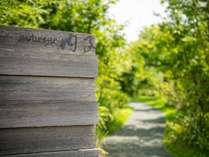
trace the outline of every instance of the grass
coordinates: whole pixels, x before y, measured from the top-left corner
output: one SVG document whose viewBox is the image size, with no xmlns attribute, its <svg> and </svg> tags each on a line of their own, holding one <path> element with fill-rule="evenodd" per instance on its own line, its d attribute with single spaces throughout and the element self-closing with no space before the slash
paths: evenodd
<svg viewBox="0 0 209 157">
<path fill-rule="evenodd" d="M 209 154 L 202 153 L 202 152 L 197 149 L 188 147 L 187 146 L 186 144 L 178 143 L 173 144 L 169 142 L 170 141 L 165 142 L 166 140 L 166 136 L 165 136 L 164 143 L 169 151 L 175 154 L 176 157 L 209 157 Z"/>
<path fill-rule="evenodd" d="M 125 124 L 132 114 L 134 110 L 133 109 L 132 107 L 128 107 L 126 108 L 118 109 L 114 110 L 114 112 L 112 116 L 113 120 L 110 124 L 109 133 L 110 134 L 112 134 L 121 129 L 122 129 Z M 100 154 L 101 157 L 107 157 L 108 153 L 103 149 L 102 144 L 102 143 L 104 139 L 100 139 L 100 141 L 98 141 L 97 146 L 99 150 Z M 108 136 L 106 135 L 101 135 L 104 137 L 102 138 L 106 138 Z"/>
<path fill-rule="evenodd" d="M 204 153 L 197 149 L 188 147 L 186 144 L 180 143 L 172 143 L 169 136 L 170 136 L 169 131 L 171 129 L 169 125 L 165 125 L 167 126 L 164 136 L 164 143 L 166 147 L 171 153 L 175 155 L 175 157 L 209 157 L 209 155 L 208 153 Z M 161 111 L 165 114 L 167 124 L 168 124 L 173 121 L 174 121 L 177 110 L 173 107 L 167 106 L 166 103 L 166 99 L 147 96 L 138 96 L 140 97 L 135 97 L 130 100 L 133 102 L 142 102 L 147 104 Z"/>
<path fill-rule="evenodd" d="M 138 96 L 140 97 L 135 97 L 130 100 L 138 102 L 143 102 L 161 111 L 165 114 L 166 118 L 166 120 L 173 120 L 175 117 L 176 109 L 174 107 L 170 107 L 166 105 L 166 99 L 164 98 L 159 98 L 148 96 Z"/>
<path fill-rule="evenodd" d="M 113 133 L 121 129 L 125 124 L 132 114 L 133 113 L 133 109 L 131 108 L 126 108 L 122 109 L 116 109 L 113 114 L 114 119 L 113 121 L 110 129 L 111 133 Z"/>
</svg>

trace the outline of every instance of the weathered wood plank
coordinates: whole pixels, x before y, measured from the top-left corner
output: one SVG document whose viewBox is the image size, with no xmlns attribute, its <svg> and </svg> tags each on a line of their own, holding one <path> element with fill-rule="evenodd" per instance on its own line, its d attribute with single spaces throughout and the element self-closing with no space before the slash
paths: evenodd
<svg viewBox="0 0 209 157">
<path fill-rule="evenodd" d="M 11 75 L 24 75 L 47 76 L 54 76 L 77 77 L 96 77 L 97 73 L 97 58 L 95 54 L 95 44 L 94 39 L 91 35 L 87 34 L 76 33 L 59 31 L 41 30 L 30 29 L 26 29 L 14 27 L 0 27 L 0 74 Z"/>
<path fill-rule="evenodd" d="M 6 101 L 0 102 L 0 128 L 6 128 L 29 127 L 34 127 L 53 126 L 86 125 L 92 125 L 97 123 L 97 106 L 96 102 L 90 102 L 80 101 L 76 102 L 68 101 L 19 101 L 13 100 L 15 101 Z"/>
<path fill-rule="evenodd" d="M 53 76 L 76 77 L 96 77 L 97 73 L 97 57 L 94 55 L 79 55 L 65 54 L 57 52 L 55 53 L 35 52 L 31 53 L 32 50 L 15 50 L 1 49 L 0 47 L 0 75 L 4 74 L 5 75 L 20 75 L 43 76 Z"/>
<path fill-rule="evenodd" d="M 41 52 L 39 51 L 47 52 L 60 53 L 73 54 L 80 55 L 78 54 L 87 55 L 95 55 L 95 40 L 93 36 L 88 34 L 80 33 L 76 33 L 63 31 L 59 31 L 39 29 L 40 30 L 33 29 L 29 29 L 14 27 L 8 27 L 0 26 L 0 48 L 4 48 L 16 50 L 30 50 L 34 52 Z"/>
<path fill-rule="evenodd" d="M 96 124 L 97 120 L 97 107 L 95 95 L 95 79 L 69 78 L 54 78 L 40 77 L 0 76 L 0 128 L 21 127 L 33 127 L 50 126 L 79 125 L 83 125 Z"/>
<path fill-rule="evenodd" d="M 0 96 L 1 102 L 3 101 L 14 100 L 25 100 L 23 101 L 32 100 L 37 100 L 41 101 L 48 100 L 60 101 L 64 100 L 77 101 L 94 101 L 96 100 L 95 95 L 95 81 L 94 79 L 72 78 L 63 78 L 41 77 L 34 77 L 6 76 L 0 76 Z"/>
<path fill-rule="evenodd" d="M 90 149 L 95 148 L 95 127 L 93 126 L 72 126 L 70 127 L 54 127 L 32 128 L 28 128 L 6 129 L 0 129 L 0 156 L 20 154 L 48 152 L 65 151 L 84 149 Z"/>
<path fill-rule="evenodd" d="M 3 156 L 6 157 L 98 157 L 98 151 L 95 149 L 85 149 L 83 150 L 73 151 L 69 151 L 53 152 L 41 153 L 25 154 L 13 155 Z"/>
</svg>

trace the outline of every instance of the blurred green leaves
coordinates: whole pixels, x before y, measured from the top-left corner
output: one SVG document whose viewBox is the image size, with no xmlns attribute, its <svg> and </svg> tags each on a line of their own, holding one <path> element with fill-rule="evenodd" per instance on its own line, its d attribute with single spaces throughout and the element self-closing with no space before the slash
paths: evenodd
<svg viewBox="0 0 209 157">
<path fill-rule="evenodd" d="M 167 7 L 168 18 L 162 23 L 145 28 L 143 32 L 140 35 L 138 41 L 132 43 L 126 51 L 132 66 L 129 70 L 124 73 L 122 85 L 125 84 L 126 89 L 122 89 L 131 96 L 142 95 L 158 97 L 163 97 L 167 99 L 167 105 L 175 107 L 178 111 L 174 122 L 167 124 L 170 129 L 167 135 L 170 139 L 170 143 L 182 143 L 187 145 L 192 148 L 196 148 L 200 151 L 206 154 L 209 150 L 208 148 L 209 138 L 207 119 L 209 111 L 209 62 L 208 58 L 209 54 L 209 1 L 191 0 L 163 0 Z M 174 127 L 178 126 L 177 131 Z M 179 132 L 178 127 L 181 131 Z"/>
</svg>

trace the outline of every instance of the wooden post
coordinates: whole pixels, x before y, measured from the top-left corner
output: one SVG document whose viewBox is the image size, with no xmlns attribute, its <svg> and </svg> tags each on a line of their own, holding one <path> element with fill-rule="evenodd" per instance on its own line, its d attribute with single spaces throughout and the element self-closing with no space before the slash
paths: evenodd
<svg viewBox="0 0 209 157">
<path fill-rule="evenodd" d="M 88 34 L 75 33 L 59 31 L 41 30 L 27 29 L 12 27 L 0 27 L 0 156 L 13 157 L 97 157 L 98 153 L 95 147 L 95 126 L 97 122 L 97 105 L 95 95 L 95 78 L 97 75 L 97 58 L 95 54 L 95 45 L 94 38 Z"/>
</svg>

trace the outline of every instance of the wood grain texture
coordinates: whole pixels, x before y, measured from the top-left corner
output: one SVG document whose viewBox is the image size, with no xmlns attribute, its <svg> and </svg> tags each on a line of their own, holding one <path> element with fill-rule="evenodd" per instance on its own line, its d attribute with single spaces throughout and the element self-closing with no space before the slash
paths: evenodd
<svg viewBox="0 0 209 157">
<path fill-rule="evenodd" d="M 37 51 L 34 47 L 34 49 L 22 49 L 24 50 L 16 49 L 11 49 L 1 48 L 1 45 L 5 46 L 6 45 L 1 42 L 3 41 L 0 41 L 0 75 L 20 75 L 43 76 L 58 76 L 63 77 L 61 76 L 68 77 L 89 77 L 93 78 L 97 76 L 97 56 L 93 55 L 78 55 L 72 54 L 62 53 L 58 51 L 49 52 L 45 49 Z M 33 52 L 36 51 L 38 52 Z"/>
<path fill-rule="evenodd" d="M 25 100 L 23 101 L 32 100 L 37 100 L 41 101 L 48 100 L 57 100 L 82 101 L 94 101 L 96 100 L 95 95 L 95 81 L 94 79 L 72 78 L 63 78 L 41 77 L 25 77 L 15 76 L 0 76 L 0 97 L 1 101 L 16 100 Z"/>
<path fill-rule="evenodd" d="M 76 77 L 96 77 L 97 73 L 97 58 L 95 54 L 95 46 L 94 37 L 88 34 L 74 33 L 70 32 L 56 31 L 44 30 L 26 29 L 14 27 L 0 27 L 0 75 L 21 75 L 44 76 L 53 76 Z"/>
<path fill-rule="evenodd" d="M 96 124 L 97 120 L 97 107 L 95 95 L 95 79 L 69 78 L 54 78 L 40 77 L 0 76 L 0 128 L 25 127 L 37 127 L 48 126 L 83 125 Z"/>
<path fill-rule="evenodd" d="M 27 154 L 11 155 L 7 155 L 3 157 L 98 157 L 98 151 L 95 149 L 83 149 L 85 150 L 71 151 L 65 151 L 55 152 L 39 153 Z"/>
<path fill-rule="evenodd" d="M 53 152 L 66 151 L 84 149 L 90 149 L 95 148 L 95 127 L 93 126 L 73 126 L 69 127 L 54 127 L 32 128 L 28 128 L 6 129 L 0 129 L 0 156 L 20 154 L 33 153 Z"/>
<path fill-rule="evenodd" d="M 28 127 L 32 127 L 55 126 L 84 125 L 97 124 L 97 107 L 96 102 L 85 102 L 79 101 L 81 102 L 59 101 L 42 101 L 44 102 L 36 101 L 6 101 L 0 103 L 0 128 L 7 128 Z"/>
<path fill-rule="evenodd" d="M 8 27 L 0 26 L 0 48 L 3 48 L 17 50 L 31 50 L 34 52 L 41 52 L 39 51 L 47 52 L 62 53 L 66 54 L 87 55 L 95 55 L 95 40 L 93 36 L 89 34 L 80 33 L 76 33 L 63 31 L 48 30 L 42 29 L 37 30 L 35 29 L 30 29 L 14 27 Z"/>
</svg>

